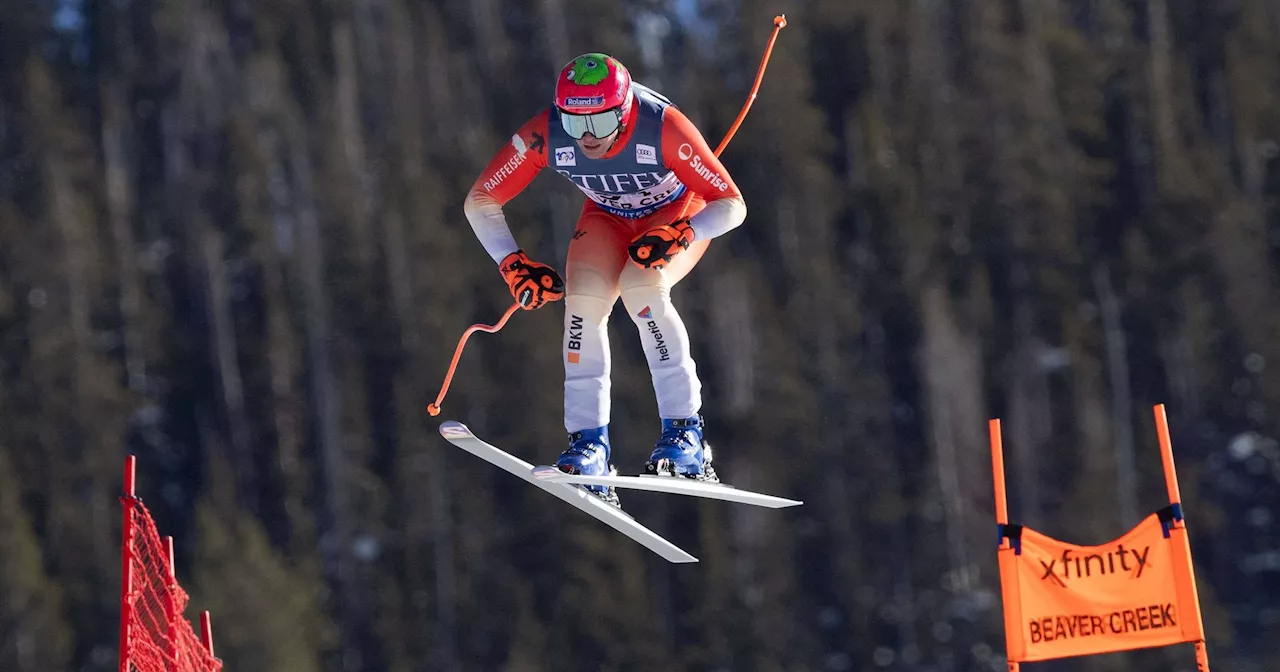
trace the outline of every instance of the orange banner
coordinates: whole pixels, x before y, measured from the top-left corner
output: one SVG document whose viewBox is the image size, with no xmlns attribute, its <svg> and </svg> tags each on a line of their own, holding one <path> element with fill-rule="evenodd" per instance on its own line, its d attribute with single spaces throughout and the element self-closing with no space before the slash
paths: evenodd
<svg viewBox="0 0 1280 672">
<path fill-rule="evenodd" d="M 1101 546 L 1079 546 L 1059 541 L 1028 528 L 1014 528 L 1019 532 L 999 554 L 1002 578 L 1006 585 L 1006 633 L 1009 639 L 1009 660 L 1036 661 L 1176 644 L 1203 640 L 1201 620 L 1190 577 L 1189 549 L 1184 528 L 1171 524 L 1168 536 L 1158 514 L 1152 514 L 1122 537 Z"/>
</svg>

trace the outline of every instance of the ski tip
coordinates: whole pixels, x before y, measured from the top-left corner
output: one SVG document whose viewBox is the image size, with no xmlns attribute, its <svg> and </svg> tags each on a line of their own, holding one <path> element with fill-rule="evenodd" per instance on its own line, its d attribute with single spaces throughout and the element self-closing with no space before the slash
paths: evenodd
<svg viewBox="0 0 1280 672">
<path fill-rule="evenodd" d="M 439 430 L 441 435 L 447 438 L 453 437 L 455 438 L 472 436 L 471 432 L 467 426 L 457 421 L 450 420 L 442 423 Z"/>
</svg>

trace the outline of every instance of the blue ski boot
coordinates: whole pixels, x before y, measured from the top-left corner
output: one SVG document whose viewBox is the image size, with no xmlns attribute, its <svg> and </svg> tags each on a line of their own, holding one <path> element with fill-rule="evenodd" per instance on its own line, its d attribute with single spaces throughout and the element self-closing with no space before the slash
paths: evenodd
<svg viewBox="0 0 1280 672">
<path fill-rule="evenodd" d="M 703 439 L 704 422 L 701 415 L 683 419 L 662 419 L 663 431 L 645 468 L 645 474 L 664 476 L 680 476 L 710 482 L 720 482 L 712 466 L 712 449 Z"/>
<path fill-rule="evenodd" d="M 555 467 L 566 473 L 592 475 L 617 475 L 610 462 L 610 447 L 607 425 L 602 427 L 574 432 L 569 435 L 570 446 L 558 457 Z M 582 485 L 583 488 L 595 494 L 609 504 L 620 507 L 620 503 L 614 488 L 595 485 Z"/>
</svg>

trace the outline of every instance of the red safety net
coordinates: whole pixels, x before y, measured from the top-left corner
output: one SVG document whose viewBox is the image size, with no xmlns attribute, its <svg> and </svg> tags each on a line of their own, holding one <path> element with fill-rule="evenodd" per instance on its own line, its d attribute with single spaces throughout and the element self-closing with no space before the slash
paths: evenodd
<svg viewBox="0 0 1280 672">
<path fill-rule="evenodd" d="M 177 581 L 173 569 L 172 538 L 162 539 L 150 514 L 140 499 L 133 495 L 133 458 L 130 456 L 126 471 L 126 495 L 122 499 L 124 507 L 123 573 L 120 672 L 221 672 L 222 662 L 213 655 L 212 639 L 207 612 L 202 613 L 203 640 L 197 636 L 191 625 L 182 615 L 190 598 Z"/>
</svg>

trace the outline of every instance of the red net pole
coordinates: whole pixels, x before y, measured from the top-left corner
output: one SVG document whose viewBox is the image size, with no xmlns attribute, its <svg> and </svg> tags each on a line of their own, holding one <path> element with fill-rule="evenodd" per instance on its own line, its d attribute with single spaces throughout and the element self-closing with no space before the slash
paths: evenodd
<svg viewBox="0 0 1280 672">
<path fill-rule="evenodd" d="M 135 534 L 134 521 L 136 460 L 135 456 L 129 456 L 126 460 L 124 479 L 124 494 L 121 498 L 123 509 L 122 574 L 119 664 L 119 672 L 129 672 L 129 653 L 130 625 L 133 617 L 130 597 L 133 591 L 134 585 L 132 568 L 134 563 L 133 546 Z"/>
<path fill-rule="evenodd" d="M 201 612 L 201 635 L 202 643 L 210 657 L 215 657 L 212 633 L 210 612 L 208 610 Z"/>
<path fill-rule="evenodd" d="M 174 560 L 174 545 L 172 536 L 165 536 L 166 559 L 165 566 L 165 594 L 164 605 L 167 628 L 167 666 L 168 672 L 177 672 L 178 666 L 178 657 L 177 624 L 180 617 L 175 604 L 176 592 L 176 572 Z"/>
</svg>

